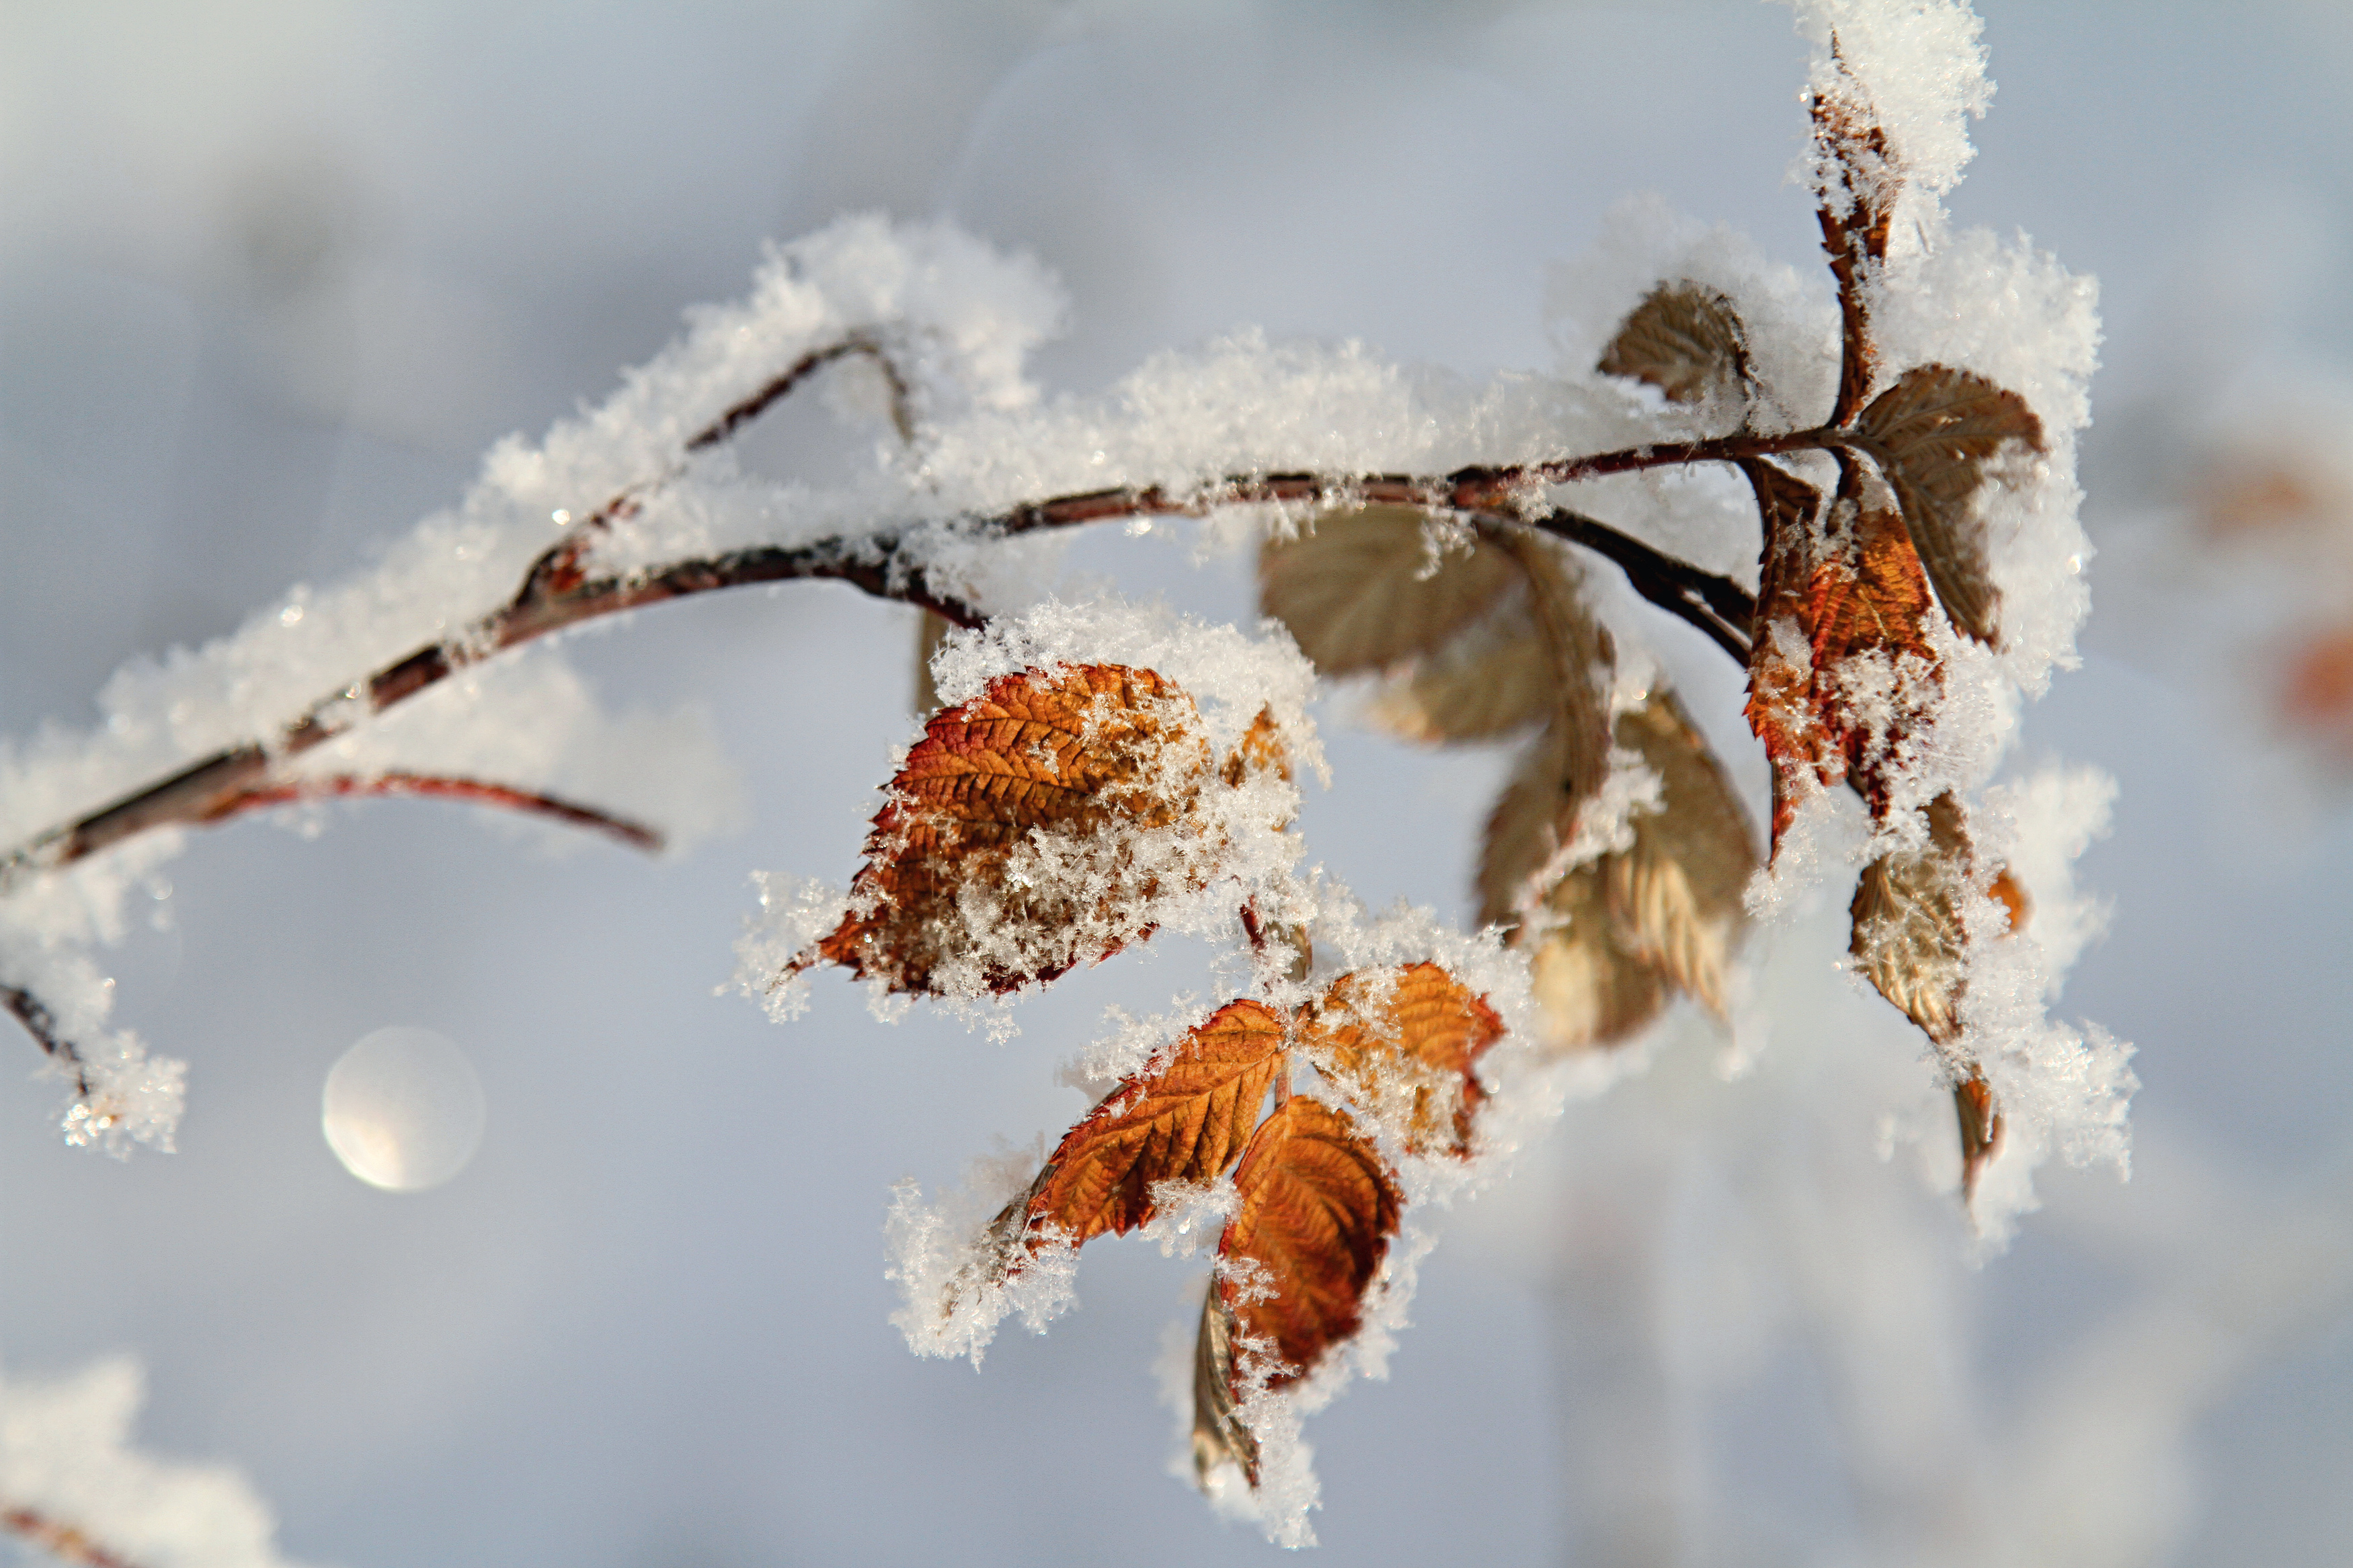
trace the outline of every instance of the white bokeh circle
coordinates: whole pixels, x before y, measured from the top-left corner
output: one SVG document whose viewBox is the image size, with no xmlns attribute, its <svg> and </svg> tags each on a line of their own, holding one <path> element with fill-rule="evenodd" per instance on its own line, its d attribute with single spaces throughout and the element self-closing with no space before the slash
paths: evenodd
<svg viewBox="0 0 2353 1568">
<path fill-rule="evenodd" d="M 458 1175 L 480 1147 L 487 1109 L 480 1083 L 466 1056 L 454 1042 L 433 1031 L 413 1026 L 391 1026 L 370 1033 L 343 1053 L 327 1075 L 322 1098 L 322 1131 L 343 1167 L 367 1184 L 389 1191 L 416 1192 L 439 1185 Z"/>
</svg>

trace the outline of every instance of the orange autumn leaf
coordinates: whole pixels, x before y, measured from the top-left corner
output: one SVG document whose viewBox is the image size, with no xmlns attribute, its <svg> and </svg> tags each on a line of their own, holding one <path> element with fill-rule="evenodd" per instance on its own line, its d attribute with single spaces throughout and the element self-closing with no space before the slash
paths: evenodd
<svg viewBox="0 0 2353 1568">
<path fill-rule="evenodd" d="M 1294 1096 L 1276 1110 L 1257 1130 L 1235 1175 L 1240 1204 L 1221 1236 L 1217 1293 L 1236 1324 L 1237 1349 L 1272 1358 L 1267 1387 L 1281 1389 L 1308 1374 L 1329 1352 L 1353 1336 L 1361 1322 L 1364 1300 L 1398 1226 L 1402 1198 L 1391 1172 L 1349 1116 L 1303 1096 Z M 1228 1367 L 1229 1387 L 1240 1394 L 1248 1369 L 1239 1356 Z"/>
<path fill-rule="evenodd" d="M 1862 483 L 1852 470 L 1836 500 L 1826 510 L 1818 490 L 1776 466 L 1757 459 L 1742 465 L 1757 494 L 1766 530 L 1746 715 L 1774 766 L 1773 838 L 1776 848 L 1800 799 L 1815 786 L 1846 784 L 1858 790 L 1877 817 L 1887 810 L 1889 773 L 1909 726 L 1923 721 L 1941 686 L 1941 665 L 1921 626 L 1933 603 L 1929 584 L 1901 517 L 1890 509 L 1864 504 Z"/>
<path fill-rule="evenodd" d="M 1240 1156 L 1261 1106 L 1286 1061 L 1284 1019 L 1260 1001 L 1245 999 L 1229 1003 L 1187 1034 L 1166 1066 L 1125 1079 L 1061 1140 L 1032 1190 L 1027 1207 L 1029 1228 L 1053 1227 L 1075 1246 L 1103 1233 L 1124 1234 L 1152 1218 L 1152 1186 L 1165 1181 L 1208 1182 Z"/>
<path fill-rule="evenodd" d="M 1468 1158 L 1472 1119 L 1485 1094 L 1476 1074 L 1476 1061 L 1505 1032 L 1501 1019 L 1489 1004 L 1440 966 L 1424 962 L 1396 970 L 1351 973 L 1336 980 L 1318 1005 L 1302 1037 L 1318 1062 L 1360 1100 L 1378 1106 L 1395 1100 L 1408 1117 L 1409 1152 L 1419 1154 L 1437 1149 Z"/>
<path fill-rule="evenodd" d="M 980 697 L 936 714 L 892 781 L 865 847 L 869 861 L 851 884 L 849 914 L 802 963 L 823 958 L 904 992 L 1006 991 L 1052 979 L 1079 963 L 1105 959 L 1152 929 L 1139 910 L 1161 889 L 1158 870 L 1134 863 L 1133 831 L 1174 826 L 1192 816 L 1211 769 L 1197 711 L 1181 689 L 1151 670 L 1092 664 L 1019 672 L 994 679 Z"/>
</svg>

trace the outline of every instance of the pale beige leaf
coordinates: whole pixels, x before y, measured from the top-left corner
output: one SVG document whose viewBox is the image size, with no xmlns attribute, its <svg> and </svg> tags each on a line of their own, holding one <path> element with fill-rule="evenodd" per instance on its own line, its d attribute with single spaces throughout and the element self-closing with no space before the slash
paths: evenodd
<svg viewBox="0 0 2353 1568">
<path fill-rule="evenodd" d="M 1482 924 L 1516 925 L 1522 910 L 1541 896 L 1540 879 L 1573 836 L 1575 816 L 1583 801 L 1569 784 L 1567 749 L 1560 724 L 1549 726 L 1525 755 L 1488 818 L 1476 878 Z"/>
<path fill-rule="evenodd" d="M 1490 816 L 1477 875 L 1482 921 L 1510 923 L 1540 889 L 1534 886 L 1574 837 L 1579 815 L 1607 778 L 1610 741 L 1606 685 L 1614 653 L 1608 634 L 1585 608 L 1578 592 L 1579 580 L 1557 546 L 1534 535 L 1514 535 L 1507 544 L 1527 575 L 1529 607 L 1550 667 L 1548 722 L 1524 759 Z"/>
<path fill-rule="evenodd" d="M 1941 604 L 1957 627 L 1983 642 L 1994 640 L 1999 594 L 1989 572 L 1984 526 L 1973 505 L 1989 459 L 2011 442 L 2039 453 L 2044 446 L 2040 421 L 2022 398 L 1979 375 L 1936 363 L 1912 368 L 1864 409 L 1856 423 L 1856 435 L 1882 468 L 1894 489 L 1907 531 Z"/>
<path fill-rule="evenodd" d="M 1725 396 L 1746 397 L 1748 365 L 1745 331 L 1731 301 L 1721 293 L 1687 280 L 1659 284 L 1630 312 L 1605 351 L 1597 367 L 1602 374 L 1639 379 L 1660 388 L 1670 402 L 1700 403 Z"/>
<path fill-rule="evenodd" d="M 1615 650 L 1609 634 L 1583 604 L 1581 574 L 1560 544 L 1546 536 L 1525 531 L 1511 534 L 1506 542 L 1527 577 L 1529 609 L 1554 664 L 1553 727 L 1557 731 L 1562 786 L 1579 806 L 1599 791 L 1608 773 L 1610 741 L 1609 690 Z"/>
<path fill-rule="evenodd" d="M 1533 992 L 1541 1009 L 1546 1044 L 1557 1053 L 1620 1044 L 1652 1020 L 1663 1008 L 1669 993 L 1666 979 L 1658 967 L 1626 951 L 1612 932 L 1599 865 L 1571 872 L 1546 896 L 1547 913 L 1568 923 L 1545 931 L 1529 944 Z"/>
<path fill-rule="evenodd" d="M 1501 618 L 1493 629 L 1474 628 L 1414 665 L 1410 673 L 1389 683 L 1374 704 L 1370 716 L 1375 722 L 1400 738 L 1430 744 L 1492 741 L 1546 720 L 1555 704 L 1556 672 L 1551 650 L 1525 614 Z"/>
<path fill-rule="evenodd" d="M 1261 551 L 1261 609 L 1283 622 L 1321 674 L 1339 676 L 1392 666 L 1431 652 L 1495 604 L 1519 576 L 1507 554 L 1486 542 L 1442 555 L 1433 573 L 1424 538 L 1425 513 L 1417 508 L 1370 506 L 1326 512 L 1317 519 L 1312 531 L 1289 541 L 1270 540 Z"/>
<path fill-rule="evenodd" d="M 1613 934 L 1622 949 L 1660 970 L 1667 979 L 1721 1016 L 1725 1011 L 1725 978 L 1731 951 L 1745 923 L 1744 889 L 1757 863 L 1755 838 L 1746 813 L 1720 764 L 1672 692 L 1662 687 L 1617 722 L 1617 742 L 1637 752 L 1662 780 L 1661 810 L 1634 816 L 1631 848 L 1606 858 L 1602 870 Z"/>
</svg>

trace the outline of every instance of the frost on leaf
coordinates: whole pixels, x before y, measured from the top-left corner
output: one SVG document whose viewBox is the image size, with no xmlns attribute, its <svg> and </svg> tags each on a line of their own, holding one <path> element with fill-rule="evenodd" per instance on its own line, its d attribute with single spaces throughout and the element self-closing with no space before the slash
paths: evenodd
<svg viewBox="0 0 2353 1568">
<path fill-rule="evenodd" d="M 1046 982 L 1081 963 L 1103 959 L 1150 932 L 1154 898 L 1205 883 L 1220 847 L 1205 839 L 1200 794 L 1212 781 L 1209 752 L 1190 698 L 1153 671 L 1110 664 L 1021 671 L 994 679 L 980 697 L 935 715 L 892 782 L 865 847 L 869 860 L 851 885 L 849 914 L 796 964 L 825 959 L 903 992 L 971 995 Z"/>
<path fill-rule="evenodd" d="M 1282 621 L 1321 675 L 1335 677 L 1385 668 L 1432 651 L 1496 604 L 1518 576 L 1508 553 L 1483 541 L 1434 557 L 1427 538 L 1427 515 L 1418 508 L 1369 506 L 1325 512 L 1310 531 L 1290 540 L 1268 540 L 1260 555 L 1261 603 L 1263 612 Z"/>
<path fill-rule="evenodd" d="M 1744 400 L 1748 391 L 1748 355 L 1745 331 L 1729 300 L 1717 291 L 1688 280 L 1660 284 L 1626 318 L 1596 366 L 1602 374 L 1638 379 L 1659 388 L 1668 401 L 1685 405 Z"/>
<path fill-rule="evenodd" d="M 1262 1103 L 1285 1062 L 1286 1032 L 1283 1019 L 1262 1003 L 1246 999 L 1229 1003 L 1184 1037 L 1166 1066 L 1125 1079 L 1069 1132 L 1050 1156 L 1024 1207 L 1024 1229 L 1052 1228 L 1076 1246 L 1106 1232 L 1122 1235 L 1146 1223 L 1154 1214 L 1153 1188 L 1163 1182 L 1207 1183 L 1240 1156 Z"/>
<path fill-rule="evenodd" d="M 1831 425 L 1845 425 L 1862 405 L 1872 385 L 1877 357 L 1868 321 L 1871 289 L 1884 265 L 1895 205 L 1903 184 L 1903 166 L 1890 155 L 1888 140 L 1873 110 L 1867 91 L 1840 58 L 1828 89 L 1817 89 L 1810 97 L 1814 137 L 1812 182 L 1820 198 L 1818 216 L 1841 305 L 1841 367 Z"/>
<path fill-rule="evenodd" d="M 1835 502 L 1825 510 L 1818 490 L 1772 464 L 1758 460 L 1742 465 L 1757 492 L 1765 529 L 1746 716 L 1773 765 L 1773 840 L 1776 850 L 1799 801 L 1819 785 L 1851 784 L 1878 816 L 1887 810 L 1889 784 L 1903 760 L 1908 732 L 1925 723 L 1942 694 L 1942 667 L 1922 627 L 1932 603 L 1927 580 L 1903 521 L 1891 509 L 1864 503 L 1862 480 L 1851 469 Z"/>
<path fill-rule="evenodd" d="M 1966 893 L 1971 848 L 1958 802 L 1949 793 L 1939 796 L 1926 810 L 1930 837 L 1926 847 L 1885 854 L 1864 869 L 1851 906 L 1852 953 L 1875 988 L 1941 1047 L 1951 1047 L 1959 1037 L 1958 1000 L 1966 979 L 1967 934 L 1960 904 Z"/>
<path fill-rule="evenodd" d="M 1217 1347 L 1206 1329 L 1196 1377 L 1222 1381 L 1226 1394 L 1197 1391 L 1196 1410 L 1239 1407 L 1257 1390 L 1279 1391 L 1299 1382 L 1355 1334 L 1363 1319 L 1365 1300 L 1398 1226 L 1402 1199 L 1392 1173 L 1347 1114 L 1300 1095 L 1285 1101 L 1257 1129 L 1235 1177 L 1240 1205 L 1222 1235 L 1211 1303 L 1231 1316 L 1231 1329 Z M 1254 1448 L 1216 1437 L 1219 1446 L 1254 1458 Z"/>
<path fill-rule="evenodd" d="M 1879 465 L 1894 492 L 1909 537 L 1947 613 L 1957 627 L 1981 642 L 1994 642 L 1999 594 L 1989 576 L 1983 525 L 1973 506 L 1989 461 L 2011 441 L 2039 453 L 2045 449 L 2041 423 L 2021 396 L 1969 372 L 1934 364 L 1914 367 L 1864 409 L 1855 427 L 1859 441 Z"/>
<path fill-rule="evenodd" d="M 1313 1059 L 1358 1099 L 1380 1112 L 1395 1107 L 1403 1113 L 1405 1148 L 1417 1156 L 1443 1152 L 1465 1159 L 1471 1154 L 1472 1120 L 1485 1094 L 1475 1070 L 1479 1058 L 1505 1033 L 1502 1019 L 1487 1003 L 1445 970 L 1426 961 L 1398 969 L 1352 973 L 1339 977 L 1318 1004 L 1302 1038 Z"/>
<path fill-rule="evenodd" d="M 1652 1019 L 1677 988 L 1722 1016 L 1731 954 L 1745 924 L 1742 893 L 1757 858 L 1752 831 L 1729 778 L 1672 692 L 1662 687 L 1616 721 L 1614 735 L 1620 752 L 1657 785 L 1654 800 L 1629 802 L 1619 839 L 1593 845 L 1599 853 L 1562 873 L 1536 868 L 1545 842 L 1529 828 L 1535 774 L 1525 773 L 1508 789 L 1491 821 L 1482 871 L 1482 919 L 1515 926 L 1512 941 L 1529 952 L 1534 986 L 1554 1047 L 1565 1049 L 1620 1042 Z M 1525 889 L 1546 874 L 1557 878 L 1531 906 Z"/>
</svg>

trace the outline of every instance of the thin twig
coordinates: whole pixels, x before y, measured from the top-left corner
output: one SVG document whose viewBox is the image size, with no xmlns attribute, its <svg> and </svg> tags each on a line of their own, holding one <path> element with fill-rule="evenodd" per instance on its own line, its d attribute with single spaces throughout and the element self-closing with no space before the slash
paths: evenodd
<svg viewBox="0 0 2353 1568">
<path fill-rule="evenodd" d="M 640 850 L 656 854 L 663 845 L 662 834 L 652 827 L 596 808 L 544 795 L 467 778 L 396 772 L 377 775 L 335 775 L 298 779 L 251 790 L 217 801 L 204 820 L 215 824 L 252 810 L 324 798 L 407 796 L 452 799 L 514 810 L 601 832 Z"/>
<path fill-rule="evenodd" d="M 1556 510 L 1531 521 L 1533 525 L 1595 552 L 1620 567 L 1640 595 L 1682 618 L 1704 633 L 1745 668 L 1751 656 L 1755 597 L 1732 579 L 1703 571 L 1597 521 L 1565 510 Z"/>
</svg>

